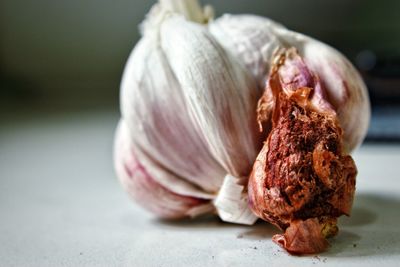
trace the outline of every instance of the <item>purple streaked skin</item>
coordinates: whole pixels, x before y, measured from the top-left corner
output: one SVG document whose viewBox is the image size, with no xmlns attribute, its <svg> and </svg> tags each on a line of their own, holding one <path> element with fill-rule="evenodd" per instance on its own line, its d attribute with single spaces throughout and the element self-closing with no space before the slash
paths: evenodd
<svg viewBox="0 0 400 267">
<path fill-rule="evenodd" d="M 292 94 L 299 88 L 306 87 L 313 88 L 312 92 L 311 101 L 315 109 L 321 112 L 328 113 L 335 113 L 334 109 L 331 104 L 327 100 L 328 96 L 326 90 L 318 76 L 312 74 L 306 64 L 293 48 L 288 50 L 283 65 L 279 66 L 278 72 L 281 79 L 282 88 L 288 96 Z"/>
<path fill-rule="evenodd" d="M 155 180 L 141 163 L 137 159 L 127 136 L 123 131 L 123 129 L 119 128 L 116 133 L 115 154 L 115 167 L 118 177 L 124 188 L 135 201 L 145 208 L 158 216 L 158 217 L 168 219 L 177 219 L 190 216 L 189 212 L 193 208 L 204 204 L 210 201 L 204 199 L 193 197 L 180 195 L 168 189 Z"/>
</svg>

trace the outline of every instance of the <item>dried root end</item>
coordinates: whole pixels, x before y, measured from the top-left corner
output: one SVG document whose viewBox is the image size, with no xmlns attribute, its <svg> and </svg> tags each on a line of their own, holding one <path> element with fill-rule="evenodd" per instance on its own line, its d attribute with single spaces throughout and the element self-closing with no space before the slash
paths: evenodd
<svg viewBox="0 0 400 267">
<path fill-rule="evenodd" d="M 291 254 L 297 255 L 304 254 L 314 254 L 319 253 L 325 250 L 329 247 L 329 242 L 325 239 L 337 233 L 337 229 L 336 225 L 328 224 L 321 224 L 318 219 L 314 218 L 304 220 L 299 220 L 292 222 L 286 230 L 284 234 L 278 234 L 273 236 L 273 241 L 289 252 Z"/>
</svg>

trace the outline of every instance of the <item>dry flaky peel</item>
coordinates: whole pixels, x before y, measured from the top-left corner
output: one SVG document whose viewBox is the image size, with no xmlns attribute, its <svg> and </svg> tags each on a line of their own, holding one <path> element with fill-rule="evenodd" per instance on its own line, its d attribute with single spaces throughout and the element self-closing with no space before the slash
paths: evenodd
<svg viewBox="0 0 400 267">
<path fill-rule="evenodd" d="M 265 101 L 262 115 L 256 113 L 258 99 L 262 96 L 271 66 L 274 52 L 280 47 L 296 47 L 309 69 L 318 77 L 322 90 L 313 87 L 314 95 L 320 96 L 319 100 L 314 96 L 315 106 L 320 107 L 322 102 L 334 112 L 343 131 L 344 151 L 351 151 L 361 143 L 365 135 L 369 119 L 369 104 L 366 88 L 355 68 L 336 50 L 311 38 L 288 30 L 281 25 L 266 18 L 250 15 L 225 15 L 214 21 L 212 7 L 201 8 L 197 0 L 160 0 L 158 4 L 154 5 L 141 26 L 142 37 L 133 50 L 126 64 L 121 85 L 121 120 L 116 134 L 114 159 L 117 173 L 124 187 L 136 201 L 159 216 L 166 218 L 179 218 L 215 212 L 225 221 L 252 225 L 257 218 L 248 208 L 246 181 L 271 125 L 270 121 L 264 121 L 264 132 L 258 132 L 257 117 L 271 118 L 275 103 Z"/>
<path fill-rule="evenodd" d="M 324 98 L 324 89 L 317 76 L 310 71 L 295 49 L 280 50 L 275 58 L 269 77 L 266 93 L 260 100 L 258 112 L 262 114 L 272 107 L 272 126 L 267 139 L 255 162 L 248 186 L 250 206 L 257 216 L 274 224 L 286 232 L 282 235 L 277 235 L 272 239 L 292 254 L 317 253 L 323 251 L 328 245 L 326 238 L 337 234 L 336 218 L 343 214 L 349 215 L 355 190 L 355 178 L 357 170 L 353 160 L 344 150 L 342 132 L 336 113 L 330 105 Z M 264 102 L 273 104 L 264 106 Z M 265 115 L 258 118 L 265 119 Z"/>
</svg>

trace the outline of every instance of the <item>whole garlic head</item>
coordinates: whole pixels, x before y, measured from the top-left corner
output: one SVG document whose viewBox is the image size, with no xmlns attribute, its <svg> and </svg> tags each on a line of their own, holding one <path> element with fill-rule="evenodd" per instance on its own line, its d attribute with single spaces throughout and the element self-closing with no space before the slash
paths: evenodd
<svg viewBox="0 0 400 267">
<path fill-rule="evenodd" d="M 370 112 L 366 88 L 355 68 L 336 50 L 311 38 L 288 30 L 283 26 L 266 18 L 250 15 L 225 15 L 213 21 L 211 7 L 201 8 L 196 0 L 160 0 L 151 10 L 141 27 L 142 37 L 133 50 L 126 64 L 121 84 L 121 119 L 116 134 L 114 162 L 119 179 L 130 195 L 140 204 L 161 217 L 178 218 L 216 212 L 224 221 L 248 224 L 254 223 L 258 217 L 251 212 L 247 204 L 247 179 L 268 132 L 259 132 L 257 122 L 257 102 L 263 93 L 270 69 L 273 52 L 282 47 L 296 47 L 311 70 L 318 75 L 327 93 L 327 98 L 337 114 L 343 131 L 345 148 L 350 152 L 361 143 L 366 133 Z"/>
</svg>

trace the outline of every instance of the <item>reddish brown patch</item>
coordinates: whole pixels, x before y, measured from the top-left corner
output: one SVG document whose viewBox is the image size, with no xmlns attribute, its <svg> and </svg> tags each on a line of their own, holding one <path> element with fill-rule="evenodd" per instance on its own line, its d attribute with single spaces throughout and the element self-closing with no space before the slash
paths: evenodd
<svg viewBox="0 0 400 267">
<path fill-rule="evenodd" d="M 311 103 L 312 92 L 313 88 L 301 87 L 289 92 L 282 89 L 281 79 L 277 71 L 270 74 L 269 87 L 269 98 L 272 93 L 275 98 L 275 103 L 272 118 L 272 129 L 253 167 L 248 186 L 251 208 L 259 217 L 276 225 L 287 232 L 283 235 L 276 235 L 273 239 L 290 252 L 298 254 L 322 252 L 327 246 L 326 237 L 335 235 L 337 231 L 336 218 L 341 215 L 350 213 L 355 187 L 355 178 L 357 170 L 352 158 L 343 152 L 343 134 L 336 117 L 335 113 L 322 113 L 315 109 Z"/>
</svg>

